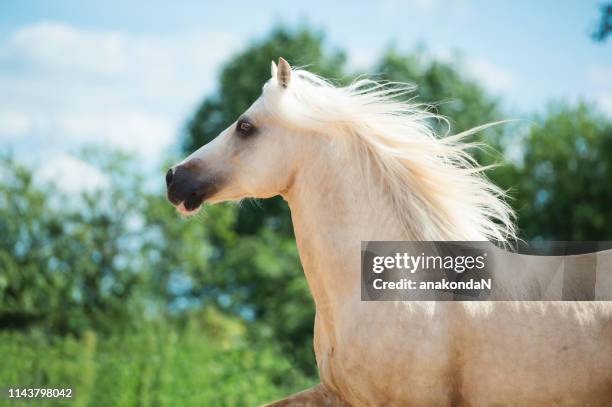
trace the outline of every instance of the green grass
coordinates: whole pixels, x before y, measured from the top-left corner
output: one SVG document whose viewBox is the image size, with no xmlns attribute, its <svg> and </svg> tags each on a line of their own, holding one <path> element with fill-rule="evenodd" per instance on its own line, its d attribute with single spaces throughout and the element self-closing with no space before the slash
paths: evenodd
<svg viewBox="0 0 612 407">
<path fill-rule="evenodd" d="M 239 333 L 229 334 L 214 329 L 190 326 L 176 330 L 164 324 L 150 324 L 134 333 L 102 336 L 87 331 L 80 339 L 69 337 L 46 337 L 39 333 L 0 332 L 0 387 L 14 386 L 49 387 L 73 387 L 75 400 L 60 402 L 51 400 L 35 401 L 36 406 L 68 405 L 73 406 L 250 406 L 273 400 L 313 385 L 313 379 L 306 377 L 298 371 L 271 344 L 248 344 Z M 4 401 L 8 405 L 25 405 L 21 403 Z"/>
</svg>

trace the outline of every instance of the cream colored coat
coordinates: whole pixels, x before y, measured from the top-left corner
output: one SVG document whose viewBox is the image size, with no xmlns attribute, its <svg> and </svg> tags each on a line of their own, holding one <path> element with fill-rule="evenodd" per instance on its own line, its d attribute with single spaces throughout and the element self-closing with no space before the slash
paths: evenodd
<svg viewBox="0 0 612 407">
<path fill-rule="evenodd" d="M 190 214 L 198 198 L 209 203 L 252 197 L 264 198 L 281 194 L 290 206 L 301 262 L 316 305 L 314 347 L 321 380 L 320 386 L 278 402 L 273 405 L 432 406 L 612 406 L 612 302 L 361 302 L 360 297 L 360 244 L 366 240 L 473 240 L 503 237 L 497 225 L 510 226 L 508 211 L 489 182 L 459 168 L 470 167 L 455 139 L 447 141 L 434 137 L 424 123 L 425 116 L 412 106 L 394 101 L 382 90 L 362 91 L 359 86 L 337 89 L 304 71 L 293 71 L 282 58 L 278 68 L 273 63 L 271 80 L 265 85 L 263 94 L 237 122 L 170 171 L 174 184 L 198 190 L 169 190 L 179 211 Z M 179 201 L 181 196 L 189 196 L 188 205 Z M 179 185 L 178 176 L 191 177 Z"/>
<path fill-rule="evenodd" d="M 359 188 L 347 180 L 327 180 L 325 192 L 320 190 L 320 180 L 325 178 L 325 167 L 320 173 L 297 178 L 293 188 L 284 195 L 291 209 L 300 256 L 309 285 L 316 303 L 315 352 L 323 387 L 339 396 L 332 404 L 342 405 L 341 400 L 352 406 L 612 406 L 612 302 L 360 302 L 360 240 L 400 240 L 405 238 L 381 208 L 354 204 L 368 201 Z M 308 405 L 299 400 L 313 400 L 316 406 L 321 402 L 321 389 L 315 389 L 278 405 Z"/>
</svg>

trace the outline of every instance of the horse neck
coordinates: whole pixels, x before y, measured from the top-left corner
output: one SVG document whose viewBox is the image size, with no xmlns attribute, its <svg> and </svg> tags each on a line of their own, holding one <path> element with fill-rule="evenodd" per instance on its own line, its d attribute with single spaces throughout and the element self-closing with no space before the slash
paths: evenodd
<svg viewBox="0 0 612 407">
<path fill-rule="evenodd" d="M 305 274 L 316 304 L 318 315 L 348 299 L 354 299 L 360 297 L 360 255 L 361 241 L 372 240 L 399 240 L 418 239 L 418 236 L 408 236 L 395 216 L 391 200 L 383 195 L 373 194 L 370 182 L 350 154 L 344 156 L 324 150 L 316 152 L 317 161 L 302 170 L 297 174 L 291 187 L 283 196 L 289 203 L 297 244 Z"/>
</svg>

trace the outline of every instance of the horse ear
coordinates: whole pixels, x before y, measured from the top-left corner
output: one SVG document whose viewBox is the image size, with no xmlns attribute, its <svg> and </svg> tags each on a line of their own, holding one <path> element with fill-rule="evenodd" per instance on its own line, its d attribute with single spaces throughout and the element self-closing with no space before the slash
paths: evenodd
<svg viewBox="0 0 612 407">
<path fill-rule="evenodd" d="M 280 56 L 278 64 L 277 79 L 279 85 L 286 88 L 290 82 L 291 74 L 291 68 L 288 62 Z"/>
<path fill-rule="evenodd" d="M 273 78 L 277 77 L 277 66 L 275 62 L 273 61 L 271 61 L 271 77 Z"/>
</svg>

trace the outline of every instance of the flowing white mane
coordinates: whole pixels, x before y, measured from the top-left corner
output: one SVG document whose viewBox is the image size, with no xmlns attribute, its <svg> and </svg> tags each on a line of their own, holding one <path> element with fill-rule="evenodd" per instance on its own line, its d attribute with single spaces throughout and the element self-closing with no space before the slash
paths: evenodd
<svg viewBox="0 0 612 407">
<path fill-rule="evenodd" d="M 476 145 L 465 142 L 465 138 L 483 129 L 486 125 L 453 136 L 439 137 L 430 126 L 431 120 L 445 120 L 420 105 L 402 101 L 413 88 L 406 85 L 385 83 L 364 79 L 359 80 L 346 87 L 338 87 L 306 70 L 294 70 L 289 88 L 281 88 L 273 77 L 264 87 L 264 102 L 269 109 L 292 126 L 328 135 L 343 135 L 351 142 L 343 144 L 354 149 L 354 153 L 364 169 L 366 179 L 375 191 L 388 193 L 399 220 L 406 229 L 406 239 L 425 240 L 491 240 L 505 242 L 514 238 L 513 212 L 504 200 L 504 193 L 483 175 L 484 168 L 479 166 L 466 150 Z"/>
</svg>

